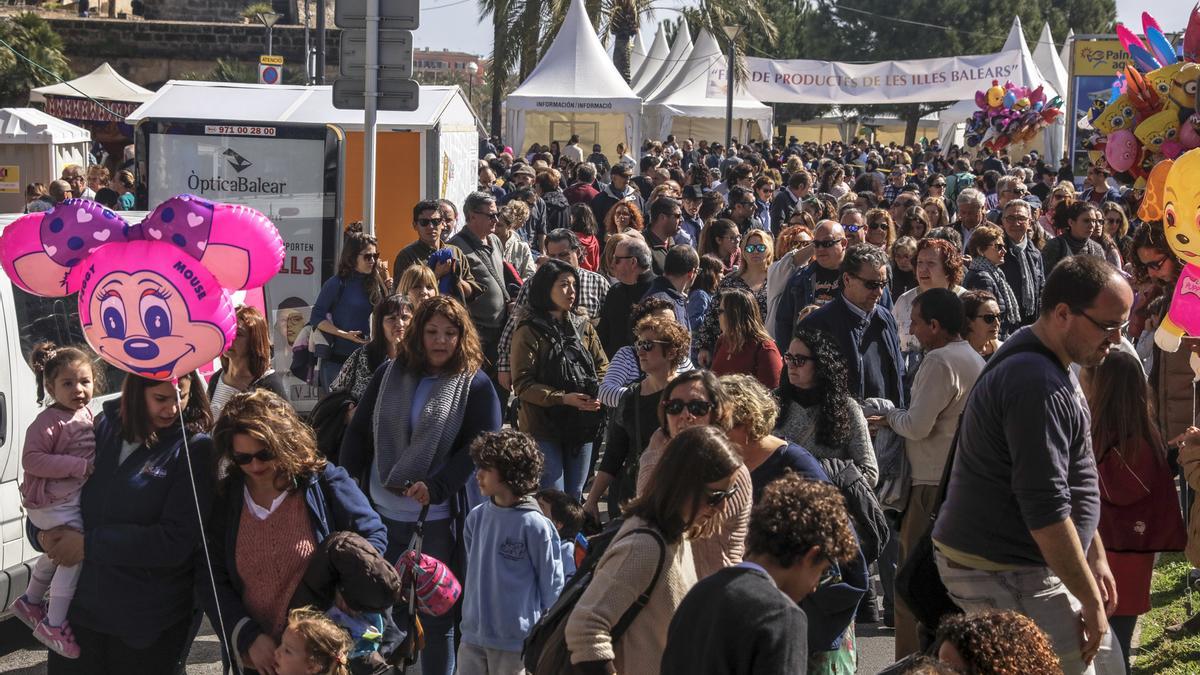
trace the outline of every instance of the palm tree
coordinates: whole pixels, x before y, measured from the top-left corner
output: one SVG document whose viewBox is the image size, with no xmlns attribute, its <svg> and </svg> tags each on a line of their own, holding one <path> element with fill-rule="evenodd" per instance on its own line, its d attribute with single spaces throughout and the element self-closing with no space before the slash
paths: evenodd
<svg viewBox="0 0 1200 675">
<path fill-rule="evenodd" d="M 650 0 L 605 0 L 603 7 L 604 20 L 602 37 L 607 39 L 611 36 L 614 41 L 613 60 L 615 66 L 627 83 L 631 82 L 631 65 L 632 41 L 639 29 L 642 17 L 650 10 Z"/>
<path fill-rule="evenodd" d="M 709 31 L 724 47 L 726 40 L 724 30 L 724 26 L 737 25 L 742 28 L 739 39 L 735 42 L 737 54 L 736 63 L 732 65 L 737 80 L 743 80 L 746 73 L 743 59 L 748 36 L 755 36 L 756 40 L 765 46 L 773 46 L 778 40 L 779 32 L 775 23 L 759 0 L 700 0 L 700 6 L 684 8 L 680 11 L 687 23 L 692 35 L 698 35 L 700 30 Z"/>
<path fill-rule="evenodd" d="M 7 106 L 24 105 L 32 88 L 55 83 L 73 77 L 64 54 L 62 40 L 52 29 L 47 21 L 36 14 L 24 13 L 0 21 L 0 38 L 10 45 L 12 49 L 26 56 L 28 60 L 18 58 L 8 49 L 0 49 L 0 105 Z M 36 67 L 29 62 L 39 64 L 41 68 Z"/>
<path fill-rule="evenodd" d="M 519 57 L 520 36 L 513 34 L 515 10 L 520 0 L 480 0 L 479 6 L 481 20 L 490 15 L 493 27 L 493 53 L 487 69 L 491 90 L 490 117 L 490 132 L 499 135 L 501 127 L 501 104 L 507 79 Z"/>
</svg>

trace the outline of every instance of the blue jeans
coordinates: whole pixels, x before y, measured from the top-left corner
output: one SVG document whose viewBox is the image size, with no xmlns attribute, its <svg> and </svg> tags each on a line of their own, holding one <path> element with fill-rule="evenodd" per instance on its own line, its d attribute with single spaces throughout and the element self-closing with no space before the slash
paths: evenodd
<svg viewBox="0 0 1200 675">
<path fill-rule="evenodd" d="M 575 446 L 566 446 L 556 441 L 538 440 L 537 443 L 544 456 L 544 466 L 541 487 L 558 489 L 564 491 L 578 501 L 587 480 L 592 450 L 592 446 L 590 442 Z"/>
<path fill-rule="evenodd" d="M 454 644 L 456 611 L 452 610 L 439 618 L 420 612 L 420 618 L 425 634 L 425 648 L 420 654 L 421 674 L 426 675 L 453 675 L 455 668 L 455 649 Z M 454 519 L 425 522 L 422 552 L 448 564 L 454 559 L 455 539 L 453 529 Z M 381 516 L 388 533 L 388 547 L 385 557 L 388 562 L 394 564 L 407 549 L 417 523 L 396 521 Z M 406 605 L 397 605 L 393 613 L 398 626 L 403 630 L 409 630 Z M 460 580 L 464 578 L 463 570 L 450 568 Z"/>
<path fill-rule="evenodd" d="M 1066 675 L 1124 675 L 1126 667 L 1121 649 L 1111 630 L 1104 635 L 1099 652 L 1089 666 L 1081 660 L 1080 601 L 1070 594 L 1059 578 L 1047 567 L 1022 567 L 1012 571 L 996 572 L 951 567 L 940 552 L 935 554 L 941 578 L 950 596 L 957 605 L 968 613 L 998 609 L 1016 611 L 1029 617 L 1046 633 Z"/>
<path fill-rule="evenodd" d="M 340 372 L 344 363 L 340 361 L 333 361 L 329 359 L 324 359 L 320 361 L 319 379 L 318 383 L 321 389 L 322 393 L 328 393 L 330 387 Z"/>
</svg>

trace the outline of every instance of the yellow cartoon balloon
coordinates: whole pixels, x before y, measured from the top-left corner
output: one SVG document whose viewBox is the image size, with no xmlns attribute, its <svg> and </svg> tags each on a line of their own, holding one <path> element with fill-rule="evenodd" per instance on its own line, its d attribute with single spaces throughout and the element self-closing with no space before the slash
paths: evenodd
<svg viewBox="0 0 1200 675">
<path fill-rule="evenodd" d="M 1182 109 L 1194 110 L 1197 91 L 1200 86 L 1200 63 L 1181 63 L 1180 67 L 1170 81 L 1169 99 L 1172 103 Z"/>
<path fill-rule="evenodd" d="M 1180 347 L 1182 335 L 1200 336 L 1200 221 L 1200 192 L 1195 188 L 1200 182 L 1200 149 L 1194 149 L 1180 156 L 1172 165 L 1166 179 L 1163 192 L 1163 227 L 1167 243 L 1184 266 L 1179 276 L 1167 315 L 1161 322 L 1155 334 L 1155 342 L 1164 350 L 1175 351 Z"/>
<path fill-rule="evenodd" d="M 1185 62 L 1178 62 L 1176 63 L 1162 67 L 1145 74 L 1145 79 L 1152 85 L 1155 90 L 1161 97 L 1165 98 L 1170 95 L 1171 85 L 1171 80 L 1180 70 Z"/>
<path fill-rule="evenodd" d="M 1093 127 L 1105 135 L 1121 129 L 1133 129 L 1135 111 L 1127 94 L 1122 94 L 1105 108 L 1093 123 Z"/>
<path fill-rule="evenodd" d="M 1005 93 L 1005 90 L 994 80 L 992 86 L 986 91 L 987 102 L 989 107 L 996 108 L 1001 107 Z"/>
<path fill-rule="evenodd" d="M 1174 140 L 1178 137 L 1179 129 L 1179 111 L 1174 105 L 1168 105 L 1164 110 L 1149 117 L 1140 123 L 1135 130 L 1135 135 L 1151 155 L 1160 152 L 1164 142 Z"/>
</svg>

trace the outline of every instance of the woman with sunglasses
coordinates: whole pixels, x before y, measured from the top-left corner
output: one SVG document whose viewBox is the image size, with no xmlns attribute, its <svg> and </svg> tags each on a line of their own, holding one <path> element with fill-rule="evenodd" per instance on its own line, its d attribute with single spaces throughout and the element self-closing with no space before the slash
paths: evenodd
<svg viewBox="0 0 1200 675">
<path fill-rule="evenodd" d="M 715 374 L 706 370 L 692 370 L 676 376 L 665 388 L 658 412 L 659 426 L 641 457 L 637 471 L 637 495 L 644 494 L 670 440 L 690 428 L 700 426 L 714 426 L 724 430 L 729 429 L 729 408 L 728 397 Z M 704 578 L 718 570 L 740 562 L 744 553 L 744 545 L 750 511 L 752 484 L 748 470 L 741 468 L 735 475 L 734 483 L 738 486 L 739 496 L 726 502 L 703 535 L 694 538 L 692 553 L 698 578 Z"/>
<path fill-rule="evenodd" d="M 725 268 L 725 275 L 730 273 L 735 269 L 741 237 L 735 222 L 725 219 L 716 219 L 702 229 L 698 252 L 701 257 L 710 255 L 721 261 Z"/>
<path fill-rule="evenodd" d="M 282 378 L 272 369 L 271 354 L 270 330 L 262 313 L 256 308 L 242 305 L 236 309 L 236 336 L 231 346 L 220 358 L 222 366 L 209 380 L 207 391 L 214 418 L 219 418 L 226 402 L 236 394 L 254 389 L 267 389 L 286 399 L 287 393 Z"/>
<path fill-rule="evenodd" d="M 1130 247 L 1132 240 L 1130 225 L 1125 206 L 1116 202 L 1106 202 L 1101 206 L 1104 217 L 1104 231 L 1115 244 L 1117 251 L 1122 259 L 1130 258 Z"/>
<path fill-rule="evenodd" d="M 198 578 L 209 588 L 203 559 L 196 555 L 202 544 L 196 509 L 208 515 L 213 499 L 213 448 L 208 433 L 213 421 L 201 377 L 193 371 L 174 384 L 126 374 L 120 398 L 106 401 L 94 424 L 96 450 L 93 468 L 79 496 L 83 533 L 65 526 L 42 531 L 29 528 L 36 547 L 61 566 L 82 565 L 67 619 L 83 658 L 70 660 L 51 649 L 45 671 L 52 675 L 86 672 L 107 675 L 131 673 L 174 673 L 190 648 Z"/>
<path fill-rule="evenodd" d="M 1020 325 L 1020 310 L 1014 293 L 1001 269 L 1006 257 L 1006 250 L 1003 230 L 995 226 L 984 224 L 974 229 L 966 250 L 971 259 L 969 270 L 963 279 L 963 287 L 967 289 L 988 291 L 996 300 L 1001 318 L 1000 329 L 1000 339 L 1007 339 Z"/>
<path fill-rule="evenodd" d="M 889 270 L 890 291 L 893 298 L 899 298 L 906 292 L 916 286 L 915 260 L 917 249 L 917 241 L 910 237 L 898 237 L 888 250 L 890 259 Z"/>
<path fill-rule="evenodd" d="M 1002 314 L 995 297 L 991 292 L 984 290 L 967 291 L 960 295 L 967 320 L 961 335 L 986 361 L 995 353 L 1002 343 L 1000 336 Z"/>
<path fill-rule="evenodd" d="M 357 347 L 368 342 L 369 322 L 372 309 L 385 295 L 386 282 L 379 264 L 379 250 L 376 238 L 365 234 L 360 225 L 348 229 L 343 241 L 343 247 L 335 275 L 323 285 L 312 308 L 309 324 L 314 330 L 320 330 L 329 341 L 329 354 L 320 360 L 320 385 L 326 392 L 344 363 Z"/>
<path fill-rule="evenodd" d="M 864 231 L 866 242 L 884 250 L 888 251 L 897 237 L 892 218 L 887 210 L 877 208 L 866 211 Z"/>
<path fill-rule="evenodd" d="M 752 375 L 770 389 L 778 388 L 782 366 L 782 361 L 777 346 L 765 328 L 755 298 L 748 292 L 735 288 L 728 289 L 720 295 L 719 320 L 720 334 L 712 361 L 712 370 L 717 376 L 738 373 Z"/>
<path fill-rule="evenodd" d="M 938 200 L 943 208 L 947 210 L 947 221 L 949 221 L 952 206 L 946 198 L 947 179 L 942 173 L 932 173 L 929 178 L 927 192 L 924 200 L 935 199 Z"/>
<path fill-rule="evenodd" d="M 685 430 L 667 444 L 657 471 L 649 478 L 647 489 L 623 509 L 625 521 L 596 566 L 593 579 L 579 599 L 568 620 L 565 631 L 565 641 L 575 667 L 579 673 L 659 673 L 670 621 L 681 601 L 698 579 L 693 559 L 694 537 L 708 528 L 728 501 L 745 493 L 733 480 L 743 464 L 720 429 L 705 426 Z M 642 593 L 650 597 L 626 630 L 614 639 L 613 629 Z M 658 575 L 660 555 L 663 562 Z"/>
<path fill-rule="evenodd" d="M 607 493 L 609 514 L 618 513 L 622 505 L 636 494 L 639 457 L 660 425 L 657 414 L 664 388 L 687 359 L 690 336 L 685 328 L 675 321 L 670 308 L 665 307 L 643 316 L 634 326 L 635 343 L 629 347 L 636 355 L 636 363 L 642 379 L 627 386 L 615 404 L 615 413 L 609 423 L 604 455 L 599 465 L 583 510 L 599 518 L 599 502 Z"/>
<path fill-rule="evenodd" d="M 741 264 L 735 272 L 725 276 L 718 289 L 718 297 L 727 290 L 740 289 L 752 295 L 758 305 L 760 318 L 767 316 L 767 279 L 769 267 L 773 260 L 774 254 L 773 242 L 769 232 L 755 229 L 750 231 L 743 237 L 741 252 Z M 700 329 L 695 336 L 694 344 L 697 348 L 699 366 L 708 367 L 712 362 L 712 357 L 716 349 L 720 326 L 718 310 L 720 301 L 716 299 L 710 305 Z"/>
<path fill-rule="evenodd" d="M 800 328 L 794 335 L 783 358 L 786 364 L 786 376 L 778 391 L 781 405 L 776 431 L 779 436 L 805 448 L 817 458 L 827 457 L 852 461 L 873 486 L 878 479 L 878 467 L 866 420 L 860 405 L 850 396 L 844 360 L 836 342 L 824 331 Z"/>
<path fill-rule="evenodd" d="M 226 467 L 226 475 L 217 485 L 218 497 L 208 524 L 207 536 L 219 598 L 207 608 L 215 626 L 224 625 L 223 642 L 239 667 L 267 674 L 277 671 L 275 653 L 285 628 L 290 602 L 309 566 L 309 561 L 323 541 L 333 533 L 347 531 L 357 533 L 383 555 L 389 542 L 384 524 L 346 470 L 328 463 L 319 453 L 313 433 L 284 400 L 270 392 L 259 391 L 240 394 L 230 400 L 212 433 L 217 455 Z"/>
</svg>

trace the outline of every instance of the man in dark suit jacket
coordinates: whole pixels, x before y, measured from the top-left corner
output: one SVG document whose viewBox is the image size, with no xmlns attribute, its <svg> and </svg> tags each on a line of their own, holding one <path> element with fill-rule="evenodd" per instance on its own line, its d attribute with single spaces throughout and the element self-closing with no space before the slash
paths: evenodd
<svg viewBox="0 0 1200 675">
<path fill-rule="evenodd" d="M 1005 234 L 1006 257 L 1001 269 L 1017 301 L 1020 311 L 1020 326 L 1029 325 L 1036 321 L 1040 312 L 1042 290 L 1045 286 L 1045 274 L 1041 252 L 1028 236 L 1028 229 L 1041 226 L 1031 219 L 1031 210 L 1028 203 L 1022 200 L 1011 200 L 1006 205 L 1001 218 L 1001 224 Z"/>
</svg>

